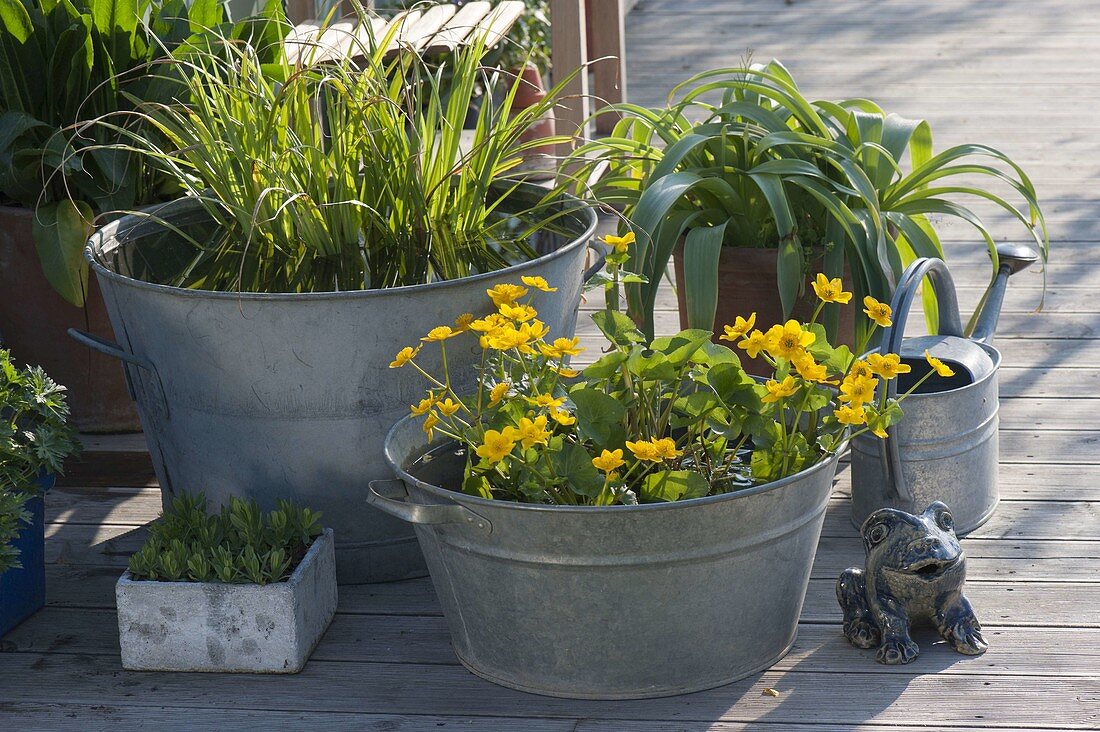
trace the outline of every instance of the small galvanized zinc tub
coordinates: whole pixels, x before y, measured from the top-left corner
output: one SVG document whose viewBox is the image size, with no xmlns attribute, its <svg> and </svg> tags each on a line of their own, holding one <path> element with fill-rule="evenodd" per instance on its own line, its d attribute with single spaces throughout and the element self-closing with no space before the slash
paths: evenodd
<svg viewBox="0 0 1100 732">
<path fill-rule="evenodd" d="M 793 643 L 837 463 L 836 455 L 788 479 L 728 494 L 663 504 L 603 507 L 557 507 L 488 500 L 443 489 L 412 476 L 407 468 L 429 449 L 417 420 L 406 418 L 397 423 L 386 438 L 385 456 L 400 480 L 373 482 L 368 500 L 377 507 L 414 525 L 460 660 L 472 673 L 504 686 L 551 696 L 594 699 L 625 699 L 676 695 L 720 686 L 769 667 L 787 653 Z"/>
</svg>

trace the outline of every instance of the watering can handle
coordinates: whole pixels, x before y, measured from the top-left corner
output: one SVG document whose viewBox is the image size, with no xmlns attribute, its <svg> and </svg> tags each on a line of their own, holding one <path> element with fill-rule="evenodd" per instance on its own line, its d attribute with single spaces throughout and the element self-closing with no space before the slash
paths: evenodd
<svg viewBox="0 0 1100 732">
<path fill-rule="evenodd" d="M 463 523 L 482 531 L 487 534 L 492 532 L 492 525 L 489 520 L 459 504 L 420 504 L 405 500 L 408 496 L 404 482 L 396 479 L 374 480 L 369 482 L 367 500 L 369 504 L 386 513 L 409 523 L 435 525 L 440 524 Z M 394 494 L 398 497 L 385 496 L 383 492 Z M 393 486 L 397 490 L 388 490 L 388 486 Z"/>
<path fill-rule="evenodd" d="M 963 337 L 964 333 L 954 283 L 945 262 L 937 258 L 921 258 L 914 261 L 904 272 L 897 286 L 891 303 L 892 315 L 892 325 L 883 333 L 881 353 L 900 353 L 906 321 L 922 280 L 927 276 L 937 297 L 938 305 L 938 330 L 940 334 Z M 901 501 L 911 501 L 913 497 L 904 477 L 898 441 L 891 429 L 879 444 L 880 455 L 888 484 Z M 897 398 L 897 379 L 887 381 L 887 394 L 889 398 Z"/>
<path fill-rule="evenodd" d="M 165 416 L 169 413 L 168 405 L 159 373 L 151 362 L 126 351 L 118 344 L 74 328 L 70 328 L 67 333 L 74 339 L 84 345 L 96 351 L 147 371 L 156 381 L 158 391 Z M 137 401 L 136 394 L 129 370 L 124 369 L 128 390 L 132 400 Z"/>
</svg>

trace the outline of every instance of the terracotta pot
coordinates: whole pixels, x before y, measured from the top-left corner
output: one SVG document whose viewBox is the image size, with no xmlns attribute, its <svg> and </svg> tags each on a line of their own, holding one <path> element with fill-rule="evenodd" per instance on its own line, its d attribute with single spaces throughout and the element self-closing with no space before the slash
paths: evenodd
<svg viewBox="0 0 1100 732">
<path fill-rule="evenodd" d="M 127 390 L 122 369 L 118 362 L 82 346 L 67 335 L 67 328 L 74 327 L 114 341 L 114 334 L 95 278 L 90 278 L 86 308 L 74 307 L 57 295 L 41 271 L 40 261 L 32 239 L 32 210 L 0 206 L 0 340 L 17 360 L 34 365 L 41 365 L 53 379 L 67 387 L 73 423 L 82 432 L 110 432 L 141 431 L 136 410 Z"/>
<path fill-rule="evenodd" d="M 522 70 L 518 69 L 512 70 L 518 77 L 517 83 L 519 84 L 513 104 L 513 109 L 517 111 L 525 109 L 541 102 L 547 96 L 541 73 L 534 64 L 528 63 Z M 547 114 L 528 128 L 520 137 L 520 142 L 524 143 L 540 138 L 554 136 L 556 127 L 552 111 Z M 526 151 L 525 156 L 528 160 L 542 156 L 554 156 L 556 147 L 550 143 Z"/>
<path fill-rule="evenodd" d="M 722 326 L 733 323 L 738 315 L 746 317 L 753 312 L 757 313 L 756 327 L 764 331 L 773 324 L 785 322 L 777 284 L 777 248 L 722 247 L 718 267 L 718 298 L 715 322 L 715 343 L 722 332 Z M 804 322 L 810 319 L 819 302 L 810 282 L 823 267 L 820 255 L 812 261 L 803 292 L 789 317 Z M 673 251 L 680 324 L 682 328 L 688 328 L 684 292 L 682 243 Z M 854 329 L 856 304 L 842 307 L 838 343 L 854 348 Z M 749 359 L 743 351 L 738 352 L 746 371 L 755 375 L 771 375 L 770 366 L 762 359 Z M 844 275 L 845 289 L 851 292 L 851 278 L 847 268 Z"/>
</svg>

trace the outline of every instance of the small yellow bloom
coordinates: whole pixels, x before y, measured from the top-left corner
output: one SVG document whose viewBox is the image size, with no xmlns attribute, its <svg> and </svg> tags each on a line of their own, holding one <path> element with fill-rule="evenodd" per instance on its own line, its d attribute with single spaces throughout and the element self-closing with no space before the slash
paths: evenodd
<svg viewBox="0 0 1100 732">
<path fill-rule="evenodd" d="M 558 367 L 553 369 L 557 374 L 564 378 L 574 378 L 580 375 L 580 371 L 565 367 Z"/>
<path fill-rule="evenodd" d="M 840 401 L 849 403 L 853 407 L 859 407 L 866 403 L 873 401 L 877 380 L 869 377 L 854 377 L 848 376 L 841 384 L 840 389 L 841 393 L 839 397 Z"/>
<path fill-rule="evenodd" d="M 420 340 L 427 342 L 443 341 L 461 334 L 457 331 L 448 326 L 440 326 L 435 328 L 434 328 L 423 338 Z"/>
<path fill-rule="evenodd" d="M 626 447 L 640 460 L 652 462 L 659 462 L 681 456 L 683 452 L 676 449 L 674 440 L 670 438 L 661 438 L 663 439 L 641 440 L 636 442 L 626 441 Z"/>
<path fill-rule="evenodd" d="M 567 411 L 562 409 L 553 409 L 550 413 L 550 417 L 555 420 L 559 424 L 565 426 L 569 426 L 576 423 L 576 418 Z"/>
<path fill-rule="evenodd" d="M 418 405 L 410 406 L 410 411 L 412 415 L 419 416 L 427 413 L 436 402 L 433 396 L 429 395 L 428 397 L 420 401 Z"/>
<path fill-rule="evenodd" d="M 623 457 L 623 449 L 618 449 L 611 451 L 604 449 L 600 456 L 592 459 L 593 466 L 603 472 L 609 474 L 626 463 Z"/>
<path fill-rule="evenodd" d="M 793 363 L 797 372 L 802 378 L 813 382 L 829 384 L 837 384 L 836 380 L 828 380 L 827 367 L 823 364 L 818 364 L 808 352 L 795 357 Z"/>
<path fill-rule="evenodd" d="M 861 406 L 855 406 L 843 405 L 834 411 L 834 414 L 841 424 L 850 425 L 859 425 L 864 424 L 867 420 L 866 410 Z"/>
<path fill-rule="evenodd" d="M 490 405 L 494 405 L 501 401 L 510 388 L 511 386 L 510 382 L 500 382 L 493 387 L 490 392 Z"/>
<path fill-rule="evenodd" d="M 487 295 L 491 298 L 493 304 L 499 308 L 502 304 L 507 303 L 511 304 L 528 293 L 528 289 L 519 285 L 506 283 L 502 283 L 486 291 Z"/>
<path fill-rule="evenodd" d="M 474 320 L 469 323 L 469 329 L 483 333 L 487 333 L 492 331 L 507 324 L 507 320 L 500 313 L 493 313 L 480 319 Z"/>
<path fill-rule="evenodd" d="M 489 347 L 497 350 L 504 351 L 513 348 L 517 348 L 527 352 L 531 350 L 528 344 L 529 336 L 510 323 L 509 325 L 495 329 L 486 335 L 486 339 Z"/>
<path fill-rule="evenodd" d="M 734 325 L 724 325 L 724 334 L 718 339 L 732 342 L 745 337 L 754 326 L 756 319 L 756 314 L 754 311 L 747 320 L 740 316 L 736 317 Z"/>
<path fill-rule="evenodd" d="M 611 246 L 616 253 L 625 253 L 631 245 L 635 243 L 636 239 L 634 232 L 632 231 L 621 237 L 613 235 L 608 235 L 603 238 L 603 242 L 609 246 Z"/>
<path fill-rule="evenodd" d="M 523 322 L 531 320 L 537 316 L 537 311 L 532 307 L 527 305 L 508 303 L 502 303 L 499 307 L 500 314 L 509 319 L 519 322 Z"/>
<path fill-rule="evenodd" d="M 815 280 L 812 285 L 817 295 L 823 302 L 845 304 L 849 303 L 853 295 L 851 292 L 844 292 L 841 278 L 835 278 L 830 280 L 824 273 L 818 273 Z"/>
<path fill-rule="evenodd" d="M 528 397 L 527 401 L 532 404 L 541 407 L 555 409 L 560 408 L 565 401 L 565 397 L 556 398 L 549 394 L 541 394 L 533 397 Z"/>
<path fill-rule="evenodd" d="M 541 415 L 532 420 L 527 417 L 521 418 L 518 430 L 518 435 L 525 450 L 537 444 L 547 444 L 551 435 L 547 428 L 547 416 Z"/>
<path fill-rule="evenodd" d="M 541 321 L 536 319 L 530 322 L 525 322 L 520 325 L 520 332 L 527 337 L 529 341 L 536 341 L 540 340 L 549 334 L 550 328 Z M 530 352 L 534 349 L 529 349 L 524 352 Z"/>
<path fill-rule="evenodd" d="M 418 353 L 421 347 L 418 345 L 415 349 L 411 347 L 406 347 L 402 349 L 396 355 L 394 360 L 389 363 L 389 368 L 398 368 L 403 366 L 410 361 L 413 360 Z"/>
<path fill-rule="evenodd" d="M 464 332 L 470 329 L 470 326 L 474 319 L 473 313 L 464 313 L 457 317 L 454 322 L 455 328 L 460 332 Z"/>
<path fill-rule="evenodd" d="M 766 350 L 768 343 L 767 335 L 759 330 L 753 330 L 745 339 L 735 344 L 740 348 L 746 351 L 749 358 L 757 358 L 761 350 Z"/>
<path fill-rule="evenodd" d="M 940 377 L 947 378 L 955 375 L 955 371 L 942 361 L 934 357 L 933 358 L 927 349 L 924 354 L 927 361 L 932 368 Z"/>
<path fill-rule="evenodd" d="M 556 292 L 558 288 L 556 287 L 550 287 L 548 282 L 542 276 L 522 276 L 521 279 L 523 283 L 538 290 L 545 292 Z"/>
<path fill-rule="evenodd" d="M 487 430 L 483 439 L 483 444 L 476 449 L 476 454 L 490 463 L 497 463 L 512 451 L 515 445 L 515 439 L 509 434 L 507 435 L 499 431 L 493 430 Z"/>
<path fill-rule="evenodd" d="M 910 365 L 902 362 L 899 355 L 891 353 L 883 355 L 876 353 L 868 354 L 867 362 L 870 369 L 877 375 L 887 380 L 893 379 L 900 374 L 908 373 L 912 370 Z"/>
<path fill-rule="evenodd" d="M 889 305 L 881 302 L 870 296 L 866 296 L 863 301 L 865 306 L 864 313 L 879 326 L 884 328 L 892 326 L 892 310 Z"/>
<path fill-rule="evenodd" d="M 558 338 L 551 344 L 539 343 L 538 347 L 542 354 L 551 358 L 562 359 L 567 356 L 575 356 L 584 351 L 585 349 L 578 346 L 579 341 L 579 337 L 572 338 Z"/>
<path fill-rule="evenodd" d="M 879 437 L 884 439 L 888 437 L 887 431 L 881 426 L 876 426 L 871 429 L 872 433 Z"/>
<path fill-rule="evenodd" d="M 793 395 L 798 390 L 798 384 L 794 377 L 788 375 L 781 383 L 774 380 L 768 380 L 765 385 L 768 393 L 761 399 L 765 403 L 774 403 L 782 399 Z"/>
<path fill-rule="evenodd" d="M 875 374 L 867 362 L 868 361 L 860 360 L 855 360 L 852 365 L 846 378 L 854 379 L 857 378 L 870 378 Z"/>
<path fill-rule="evenodd" d="M 775 357 L 781 357 L 791 359 L 804 352 L 806 348 L 814 343 L 817 335 L 811 331 L 803 329 L 800 323 L 792 319 L 787 321 L 783 326 L 775 325 L 765 334 L 768 340 L 767 345 L 768 352 Z"/>
<path fill-rule="evenodd" d="M 434 427 L 438 425 L 440 421 L 437 415 L 433 412 L 430 412 L 426 418 L 422 427 L 423 430 L 426 434 L 429 441 L 433 440 L 434 434 Z"/>
<path fill-rule="evenodd" d="M 455 414 L 462 406 L 461 404 L 453 401 L 448 397 L 444 401 L 437 402 L 436 406 L 442 414 L 449 417 Z"/>
</svg>

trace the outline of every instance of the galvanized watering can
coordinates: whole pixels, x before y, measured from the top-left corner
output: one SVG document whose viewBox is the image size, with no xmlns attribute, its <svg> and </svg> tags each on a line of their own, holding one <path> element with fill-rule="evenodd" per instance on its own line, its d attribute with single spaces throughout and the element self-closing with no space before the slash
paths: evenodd
<svg viewBox="0 0 1100 732">
<path fill-rule="evenodd" d="M 1009 276 L 1032 265 L 1039 257 L 1027 245 L 1009 244 L 998 246 L 999 271 L 979 307 L 972 335 L 967 338 L 961 321 L 954 284 L 944 261 L 934 258 L 919 258 L 908 267 L 897 286 L 892 303 L 894 325 L 883 333 L 881 351 L 898 353 L 913 371 L 887 383 L 890 397 L 906 390 L 929 371 L 925 350 L 951 367 L 956 373 L 950 378 L 932 377 L 903 403 L 904 417 L 883 441 L 865 434 L 852 441 L 852 522 L 858 527 L 875 510 L 888 506 L 916 514 L 936 499 L 950 505 L 959 536 L 979 527 L 992 515 L 998 500 L 998 370 L 1002 356 L 992 343 Z M 939 335 L 903 339 L 904 325 L 921 282 L 927 275 L 939 302 Z"/>
</svg>

